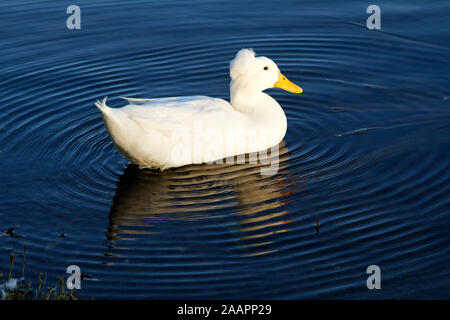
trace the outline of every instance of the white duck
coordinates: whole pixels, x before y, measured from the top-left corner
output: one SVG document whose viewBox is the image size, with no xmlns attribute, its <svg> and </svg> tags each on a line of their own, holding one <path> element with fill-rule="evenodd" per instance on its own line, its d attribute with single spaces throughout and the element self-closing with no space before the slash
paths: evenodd
<svg viewBox="0 0 450 320">
<path fill-rule="evenodd" d="M 285 136 L 287 125 L 286 117 L 280 105 L 271 97 L 262 91 L 269 88 L 276 87 L 295 93 L 301 93 L 302 89 L 283 76 L 274 62 L 266 57 L 255 57 L 254 51 L 249 49 L 241 49 L 230 63 L 230 103 L 222 99 L 199 96 L 193 96 L 151 99 L 143 99 L 125 98 L 130 104 L 121 108 L 111 108 L 106 105 L 106 98 L 101 102 L 95 103 L 101 112 L 107 129 L 118 151 L 131 162 L 146 168 L 163 169 L 197 163 L 207 163 L 237 155 L 262 151 L 279 144 Z"/>
</svg>

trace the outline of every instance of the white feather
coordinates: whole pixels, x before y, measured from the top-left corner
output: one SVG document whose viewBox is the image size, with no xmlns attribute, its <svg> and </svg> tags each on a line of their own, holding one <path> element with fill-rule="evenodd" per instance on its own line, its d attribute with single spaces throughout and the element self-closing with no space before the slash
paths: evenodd
<svg viewBox="0 0 450 320">
<path fill-rule="evenodd" d="M 126 158 L 142 167 L 165 169 L 195 163 L 208 162 L 240 154 L 265 150 L 278 143 L 284 138 L 287 125 L 286 118 L 283 111 L 276 101 L 262 91 L 273 86 L 278 76 L 278 69 L 273 61 L 264 57 L 255 57 L 254 50 L 244 49 L 239 51 L 230 64 L 231 88 L 231 98 L 232 104 L 222 99 L 199 96 L 177 97 L 154 99 L 125 98 L 130 104 L 120 108 L 111 108 L 106 105 L 107 98 L 95 103 L 101 112 L 107 129 L 118 151 Z M 271 65 L 271 71 L 263 71 L 266 65 Z"/>
</svg>

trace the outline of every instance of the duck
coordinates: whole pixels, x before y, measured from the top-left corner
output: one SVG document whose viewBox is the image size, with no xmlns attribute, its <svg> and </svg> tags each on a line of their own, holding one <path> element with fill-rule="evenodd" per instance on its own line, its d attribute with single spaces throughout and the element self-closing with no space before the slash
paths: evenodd
<svg viewBox="0 0 450 320">
<path fill-rule="evenodd" d="M 263 90 L 276 87 L 297 94 L 302 93 L 303 89 L 286 78 L 272 60 L 263 56 L 256 56 L 253 49 L 240 49 L 230 63 L 229 73 L 230 79 L 230 101 L 206 96 L 187 96 L 149 99 L 121 97 L 129 103 L 121 108 L 112 108 L 107 105 L 107 97 L 94 103 L 102 115 L 105 126 L 118 152 L 132 163 L 142 168 L 163 170 L 194 164 L 215 163 L 241 155 L 250 154 L 258 154 L 276 146 L 283 140 L 287 130 L 287 119 L 282 107 Z"/>
</svg>

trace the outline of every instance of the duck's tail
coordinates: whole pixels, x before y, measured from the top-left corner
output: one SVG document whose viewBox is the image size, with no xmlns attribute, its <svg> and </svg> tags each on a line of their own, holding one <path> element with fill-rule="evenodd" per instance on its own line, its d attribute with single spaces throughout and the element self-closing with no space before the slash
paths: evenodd
<svg viewBox="0 0 450 320">
<path fill-rule="evenodd" d="M 110 109 L 111 111 L 110 106 L 109 108 L 106 104 L 107 98 L 106 96 L 101 102 L 97 100 L 95 103 L 96 107 L 101 111 L 103 115 L 107 114 Z"/>
</svg>

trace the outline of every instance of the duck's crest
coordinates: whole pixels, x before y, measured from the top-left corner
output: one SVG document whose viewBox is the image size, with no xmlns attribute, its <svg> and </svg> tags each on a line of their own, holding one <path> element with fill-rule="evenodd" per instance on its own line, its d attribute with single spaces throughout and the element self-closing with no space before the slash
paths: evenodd
<svg viewBox="0 0 450 320">
<path fill-rule="evenodd" d="M 236 55 L 234 59 L 230 63 L 230 78 L 234 79 L 242 75 L 246 75 L 251 73 L 253 68 L 253 62 L 255 58 L 255 52 L 251 49 L 241 49 Z"/>
</svg>

